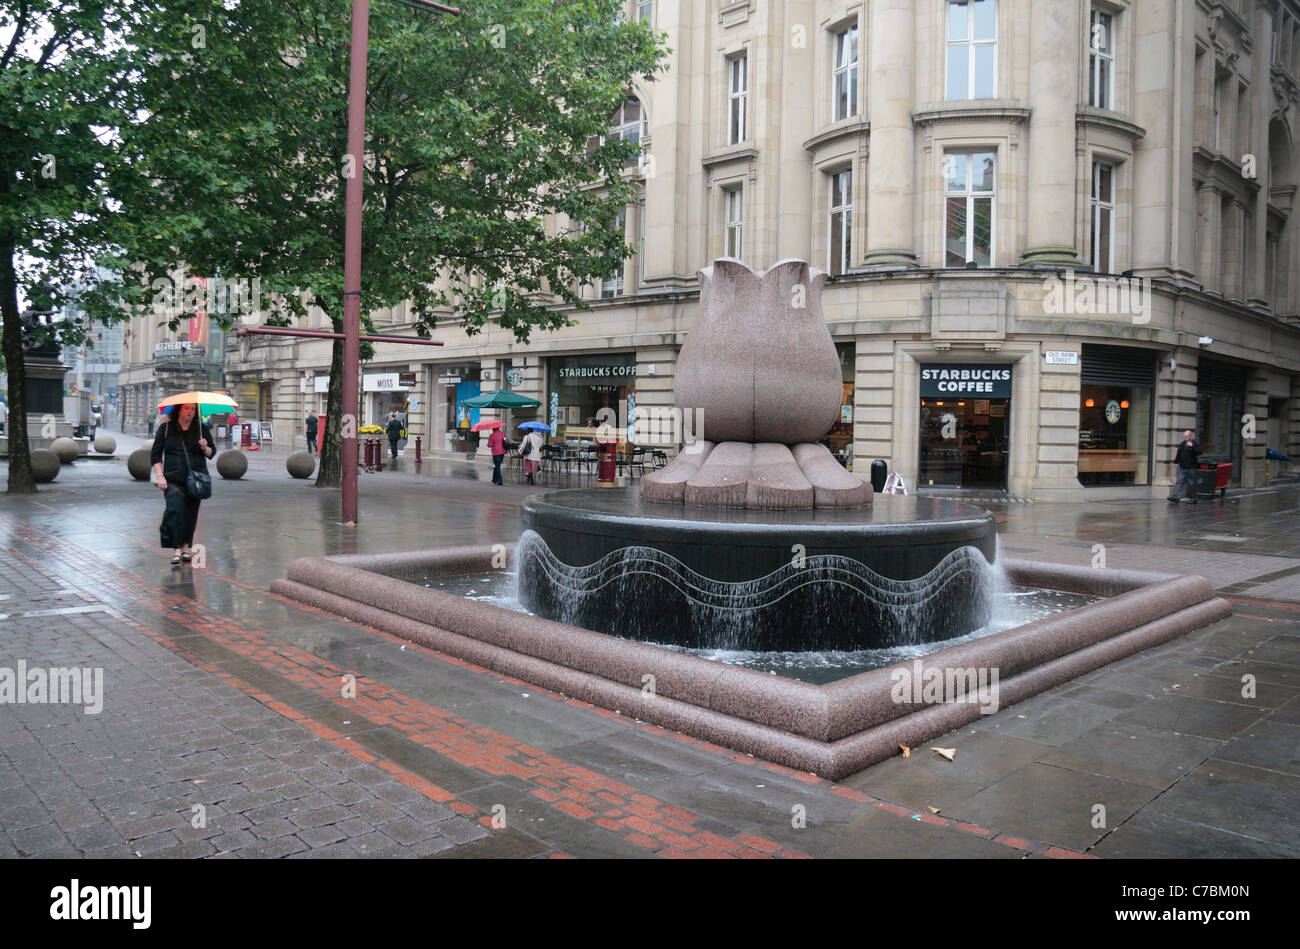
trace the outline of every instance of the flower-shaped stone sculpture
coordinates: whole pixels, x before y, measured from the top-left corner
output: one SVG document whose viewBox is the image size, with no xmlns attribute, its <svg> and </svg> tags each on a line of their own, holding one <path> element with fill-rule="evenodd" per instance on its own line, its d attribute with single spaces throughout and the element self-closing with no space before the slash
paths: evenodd
<svg viewBox="0 0 1300 949">
<path fill-rule="evenodd" d="M 840 363 L 822 313 L 820 295 L 826 274 L 797 259 L 782 260 L 761 274 L 733 258 L 722 258 L 700 272 L 707 305 L 679 354 L 674 390 L 678 406 L 694 411 L 701 440 L 689 446 L 669 465 L 644 477 L 641 497 L 652 501 L 776 510 L 855 507 L 872 502 L 871 488 L 844 469 L 818 440 L 838 419 L 842 392 Z"/>
</svg>

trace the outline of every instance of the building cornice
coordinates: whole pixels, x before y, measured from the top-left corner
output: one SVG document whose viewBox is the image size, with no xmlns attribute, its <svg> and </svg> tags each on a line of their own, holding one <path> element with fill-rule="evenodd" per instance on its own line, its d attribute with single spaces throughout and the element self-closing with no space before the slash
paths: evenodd
<svg viewBox="0 0 1300 949">
<path fill-rule="evenodd" d="M 720 165 L 741 161 L 756 160 L 759 153 L 757 147 L 750 145 L 735 146 L 713 153 L 702 158 L 701 162 L 703 167 L 707 169 Z"/>
<path fill-rule="evenodd" d="M 1079 106 L 1076 112 L 1076 126 L 1111 131 L 1126 137 L 1133 143 L 1145 138 L 1146 130 L 1115 112 L 1090 106 Z"/>
<path fill-rule="evenodd" d="M 1250 179 L 1243 176 L 1242 167 L 1221 153 L 1209 149 L 1200 144 L 1193 147 L 1193 175 L 1222 193 L 1230 195 L 1243 202 L 1247 201 L 1257 193 L 1261 187 L 1257 179 Z"/>
<path fill-rule="evenodd" d="M 845 138 L 869 135 L 870 129 L 870 122 L 863 119 L 858 119 L 853 121 L 835 125 L 813 136 L 802 143 L 802 147 L 809 152 L 813 152 L 822 147 Z"/>
<path fill-rule="evenodd" d="M 999 120 L 1017 123 L 1028 123 L 1032 110 L 1022 106 L 1017 99 L 976 99 L 945 102 L 927 103 L 913 113 L 913 123 L 917 127 L 959 122 Z"/>
</svg>

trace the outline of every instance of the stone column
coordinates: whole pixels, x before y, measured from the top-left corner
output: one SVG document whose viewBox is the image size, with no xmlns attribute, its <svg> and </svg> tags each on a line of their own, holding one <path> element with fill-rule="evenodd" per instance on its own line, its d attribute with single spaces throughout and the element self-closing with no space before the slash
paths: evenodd
<svg viewBox="0 0 1300 949">
<path fill-rule="evenodd" d="M 1126 15 L 1132 26 L 1134 56 L 1132 88 L 1133 121 L 1147 131 L 1133 157 L 1133 269 L 1136 276 L 1177 278 L 1184 277 L 1188 254 L 1182 250 L 1182 241 L 1192 237 L 1180 221 L 1194 213 L 1195 199 L 1192 182 L 1194 112 L 1195 34 L 1196 5 L 1169 0 L 1132 5 Z"/>
<path fill-rule="evenodd" d="M 1268 203 L 1271 185 L 1271 163 L 1269 159 L 1269 128 L 1273 98 L 1271 91 L 1271 33 L 1272 17 L 1266 5 L 1259 4 L 1255 7 L 1252 28 L 1254 35 L 1264 39 L 1253 58 L 1253 73 L 1248 107 L 1251 113 L 1250 136 L 1242 151 L 1256 157 L 1256 177 L 1253 182 L 1259 186 L 1254 203 L 1252 243 L 1253 251 L 1249 265 L 1250 270 L 1248 306 L 1276 308 L 1277 301 L 1268 299 L 1266 262 L 1267 248 Z"/>
<path fill-rule="evenodd" d="M 918 266 L 914 234 L 914 132 L 912 122 L 914 60 L 916 55 L 914 0 L 878 0 L 873 4 L 869 28 L 869 71 L 867 81 L 868 118 L 871 124 L 867 202 L 867 251 L 863 262 L 869 267 L 894 269 Z"/>
<path fill-rule="evenodd" d="M 1287 417 L 1284 421 L 1284 445 L 1280 450 L 1293 459 L 1300 459 L 1300 376 L 1292 376 L 1290 396 L 1287 402 Z M 1295 466 L 1294 461 L 1290 468 L 1294 470 Z"/>
<path fill-rule="evenodd" d="M 1036 0 L 1031 9 L 1029 84 L 1029 98 L 1032 111 L 1028 132 L 1027 235 L 1026 247 L 1021 256 L 1024 265 L 1075 265 L 1079 263 L 1075 237 L 1076 203 L 1075 117 L 1079 87 L 1078 70 L 1080 45 L 1086 41 L 1086 33 L 1079 19 L 1080 4 L 1074 0 Z M 1000 77 L 1000 86 L 1005 90 L 1009 77 Z"/>
<path fill-rule="evenodd" d="M 703 105 L 692 101 L 692 90 L 709 89 L 707 80 L 708 50 L 700 46 L 707 4 L 685 3 L 680 0 L 662 0 L 655 4 L 655 30 L 674 36 L 667 70 L 649 87 L 650 143 L 645 166 L 645 244 L 638 261 L 643 289 L 674 290 L 693 284 L 694 249 L 691 237 L 706 228 L 709 222 L 699 216 L 708 212 L 693 200 L 697 188 L 702 188 L 702 171 L 699 166 L 699 113 L 692 110 Z"/>
<path fill-rule="evenodd" d="M 1195 349 L 1179 347 L 1170 355 L 1161 354 L 1157 374 L 1157 432 L 1153 463 L 1153 485 L 1168 488 L 1174 486 L 1176 473 L 1173 463 L 1183 431 L 1196 428 L 1196 402 L 1198 369 L 1200 352 Z M 1171 355 L 1177 365 L 1172 373 L 1169 368 Z M 1196 432 L 1199 440 L 1204 433 Z"/>
<path fill-rule="evenodd" d="M 1269 406 L 1268 391 L 1269 371 L 1256 369 L 1248 372 L 1244 408 L 1244 412 L 1254 416 L 1256 436 L 1252 439 L 1243 438 L 1243 467 L 1241 484 L 1243 488 L 1259 487 L 1266 485 L 1265 470 L 1265 454 L 1268 440 L 1269 422 L 1268 418 Z"/>
<path fill-rule="evenodd" d="M 1223 282 L 1220 270 L 1222 234 L 1220 225 L 1221 197 L 1219 191 L 1210 183 L 1203 183 L 1197 191 L 1197 225 L 1199 238 L 1196 266 L 1198 279 L 1205 291 L 1222 292 Z"/>
<path fill-rule="evenodd" d="M 1224 299 L 1237 300 L 1242 299 L 1243 253 L 1242 240 L 1243 230 L 1242 226 L 1243 210 L 1241 203 L 1234 197 L 1229 197 L 1223 209 L 1220 229 L 1222 236 L 1221 258 L 1223 270 L 1221 283 Z"/>
</svg>

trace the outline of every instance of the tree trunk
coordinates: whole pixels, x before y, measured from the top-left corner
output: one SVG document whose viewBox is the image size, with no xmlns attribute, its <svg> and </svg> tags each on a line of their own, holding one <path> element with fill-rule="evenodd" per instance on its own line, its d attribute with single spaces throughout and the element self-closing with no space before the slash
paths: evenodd
<svg viewBox="0 0 1300 949">
<path fill-rule="evenodd" d="M 13 264 L 14 246 L 0 245 L 0 314 L 3 318 L 3 332 L 2 349 L 8 375 L 8 389 L 7 400 L 9 411 L 6 427 L 8 443 L 8 493 L 13 494 L 31 494 L 37 491 L 32 471 L 27 431 L 25 392 L 25 366 L 22 342 L 22 328 L 19 317 L 16 276 Z"/>
<path fill-rule="evenodd" d="M 320 460 L 315 487 L 341 487 L 342 478 L 341 463 L 341 439 L 343 372 L 343 339 L 334 339 L 332 347 L 330 378 L 327 400 L 327 416 L 325 430 L 320 447 Z M 342 321 L 330 316 L 334 332 L 342 332 Z"/>
</svg>

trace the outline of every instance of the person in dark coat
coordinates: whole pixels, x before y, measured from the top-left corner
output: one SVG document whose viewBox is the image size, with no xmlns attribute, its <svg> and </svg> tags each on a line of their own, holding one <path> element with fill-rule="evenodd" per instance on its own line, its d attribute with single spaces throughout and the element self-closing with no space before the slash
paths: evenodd
<svg viewBox="0 0 1300 949">
<path fill-rule="evenodd" d="M 1192 473 L 1196 470 L 1201 447 L 1195 439 L 1192 430 L 1188 430 L 1183 433 L 1183 438 L 1178 448 L 1175 458 L 1177 468 L 1176 485 L 1173 494 L 1166 499 L 1177 504 L 1185 487 L 1188 489 L 1189 501 L 1194 505 L 1197 501 Z"/>
<path fill-rule="evenodd" d="M 309 413 L 305 420 L 307 445 L 309 453 L 316 453 L 316 447 L 318 428 L 318 417 L 312 412 Z"/>
<path fill-rule="evenodd" d="M 164 492 L 165 510 L 162 527 L 162 546 L 172 548 L 174 552 L 171 562 L 174 566 L 191 562 L 193 554 L 192 546 L 201 501 L 187 494 L 186 483 L 190 471 L 207 473 L 206 459 L 214 454 L 213 437 L 209 427 L 202 423 L 196 404 L 172 405 L 156 431 L 151 454 L 151 462 L 158 487 Z M 190 459 L 188 467 L 186 463 L 185 451 Z"/>
<path fill-rule="evenodd" d="M 391 457 L 395 461 L 398 456 L 398 443 L 401 438 L 402 428 L 402 423 L 397 413 L 391 413 L 386 428 L 386 432 L 390 446 Z"/>
</svg>

